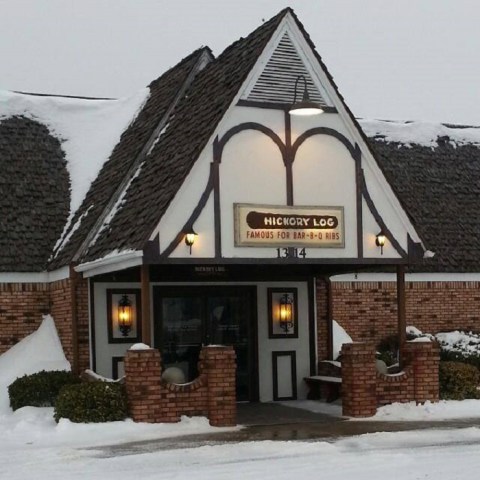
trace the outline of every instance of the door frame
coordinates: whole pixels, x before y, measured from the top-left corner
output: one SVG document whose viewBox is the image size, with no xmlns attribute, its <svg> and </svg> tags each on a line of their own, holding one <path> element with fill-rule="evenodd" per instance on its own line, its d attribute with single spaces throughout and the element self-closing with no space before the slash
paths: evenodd
<svg viewBox="0 0 480 480">
<path fill-rule="evenodd" d="M 257 293 L 257 285 L 252 285 L 224 284 L 220 285 L 216 284 L 208 285 L 199 283 L 190 285 L 177 285 L 173 284 L 152 286 L 153 316 L 153 339 L 154 347 L 161 350 L 163 327 L 161 315 L 161 299 L 166 296 L 198 296 L 205 297 L 211 295 L 228 296 L 228 293 L 234 293 L 240 290 L 244 291 L 249 297 L 250 301 L 250 311 L 249 320 L 247 325 L 248 333 L 248 363 L 247 367 L 249 376 L 249 397 L 248 402 L 259 402 L 259 380 L 258 357 L 258 316 Z M 202 331 L 206 328 L 202 322 Z M 202 336 L 206 333 L 203 331 Z"/>
</svg>

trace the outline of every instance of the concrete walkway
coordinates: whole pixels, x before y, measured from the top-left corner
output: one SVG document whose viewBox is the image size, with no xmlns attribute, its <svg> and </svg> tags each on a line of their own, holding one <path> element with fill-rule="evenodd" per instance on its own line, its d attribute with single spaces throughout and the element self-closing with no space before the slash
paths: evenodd
<svg viewBox="0 0 480 480">
<path fill-rule="evenodd" d="M 449 421 L 414 421 L 410 422 L 360 421 L 351 420 L 338 416 L 334 416 L 323 413 L 316 413 L 275 403 L 265 404 L 240 404 L 238 410 L 238 423 L 246 427 L 237 431 L 181 436 L 102 447 L 95 447 L 100 457 L 109 457 L 153 452 L 161 450 L 192 448 L 201 446 L 252 441 L 272 440 L 285 441 L 299 440 L 306 441 L 333 441 L 340 438 L 370 433 L 433 429 L 448 429 L 465 428 L 473 426 L 480 427 L 480 418 Z"/>
</svg>

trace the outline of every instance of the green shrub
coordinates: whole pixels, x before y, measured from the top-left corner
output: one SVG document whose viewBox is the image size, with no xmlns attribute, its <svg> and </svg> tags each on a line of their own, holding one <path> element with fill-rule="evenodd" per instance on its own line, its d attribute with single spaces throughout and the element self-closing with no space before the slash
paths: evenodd
<svg viewBox="0 0 480 480">
<path fill-rule="evenodd" d="M 382 339 L 376 347 L 377 354 L 376 357 L 378 359 L 384 361 L 387 366 L 390 366 L 397 363 L 398 351 L 398 335 L 391 335 Z"/>
<path fill-rule="evenodd" d="M 475 399 L 480 398 L 479 390 L 477 388 L 480 382 L 480 372 L 476 367 L 464 363 L 448 361 L 441 361 L 439 371 L 440 395 L 441 399 L 452 400 Z"/>
<path fill-rule="evenodd" d="M 441 345 L 440 358 L 442 361 L 446 361 L 459 362 L 469 364 L 474 366 L 480 370 L 480 353 L 473 352 L 463 353 L 461 351 L 449 350 L 444 349 Z"/>
<path fill-rule="evenodd" d="M 70 372 L 64 371 L 42 371 L 31 375 L 26 375 L 17 379 L 8 387 L 8 391 L 10 399 L 10 404 L 13 410 L 26 406 L 34 406 L 38 407 L 49 406 L 54 406 L 59 392 L 63 386 L 81 382 L 79 378 Z"/>
<path fill-rule="evenodd" d="M 65 386 L 61 391 L 57 399 L 54 416 L 55 420 L 58 422 L 60 418 L 66 418 L 76 423 L 105 422 L 122 420 L 127 417 L 127 400 L 125 391 L 122 385 L 109 382 L 88 382 L 75 385 Z"/>
</svg>

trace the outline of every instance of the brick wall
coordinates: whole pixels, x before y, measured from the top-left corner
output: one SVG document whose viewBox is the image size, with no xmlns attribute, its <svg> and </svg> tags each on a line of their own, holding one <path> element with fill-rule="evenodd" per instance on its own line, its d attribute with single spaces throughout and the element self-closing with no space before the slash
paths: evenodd
<svg viewBox="0 0 480 480">
<path fill-rule="evenodd" d="M 401 374 L 393 376 L 389 375 L 385 375 L 378 372 L 376 374 L 376 389 L 377 405 L 380 406 L 396 402 L 401 403 L 412 401 L 415 397 L 415 380 L 412 365 L 408 365 Z"/>
<path fill-rule="evenodd" d="M 50 284 L 50 297 L 51 307 L 50 312 L 55 321 L 55 324 L 61 341 L 64 352 L 71 364 L 73 360 L 73 347 L 72 340 L 73 336 L 72 327 L 72 305 L 71 298 L 70 279 L 64 279 Z"/>
<path fill-rule="evenodd" d="M 412 325 L 427 333 L 435 333 L 458 329 L 480 331 L 480 282 L 406 282 L 406 317 L 407 325 Z M 397 333 L 396 282 L 331 282 L 333 316 L 355 341 L 371 341 L 377 344 L 382 338 Z"/>
<path fill-rule="evenodd" d="M 376 412 L 377 405 L 376 400 L 376 380 L 375 357 L 375 350 L 372 344 L 366 343 L 352 343 L 350 344 L 344 344 L 341 351 L 342 357 L 342 412 L 344 416 L 359 417 L 366 417 L 373 416 Z"/>
<path fill-rule="evenodd" d="M 329 340 L 330 332 L 329 327 L 330 321 L 329 317 L 330 299 L 330 287 L 331 283 L 326 279 L 320 277 L 316 279 L 316 304 L 317 326 L 317 340 L 318 362 L 329 358 Z"/>
<path fill-rule="evenodd" d="M 180 420 L 181 415 L 201 415 L 208 416 L 211 426 L 230 426 L 236 424 L 235 359 L 235 353 L 232 347 L 209 347 L 203 348 L 200 354 L 199 369 L 199 377 L 191 383 L 178 385 L 167 383 L 161 379 L 162 368 L 160 352 L 156 349 L 140 350 L 129 350 L 125 357 L 125 382 L 128 399 L 130 415 L 134 421 L 154 423 L 167 422 L 176 422 Z"/>
<path fill-rule="evenodd" d="M 0 284 L 0 354 L 4 352 L 37 329 L 41 323 L 43 314 L 50 313 L 54 319 L 65 354 L 73 367 L 74 351 L 74 341 L 75 335 L 78 343 L 79 372 L 89 367 L 89 342 L 88 283 L 87 279 L 78 278 L 76 283 L 77 313 L 77 331 L 74 335 L 72 320 L 72 290 L 70 278 L 50 283 L 20 283 Z"/>
<path fill-rule="evenodd" d="M 8 284 L 0 284 L 0 354 L 3 353 L 20 340 L 35 331 L 40 325 L 42 318 L 42 314 L 48 312 L 49 306 L 48 284 L 40 283 L 25 284 L 19 283 L 10 283 Z"/>
<path fill-rule="evenodd" d="M 385 375 L 376 371 L 375 362 L 375 349 L 373 343 L 360 342 L 342 345 L 342 406 L 344 415 L 354 417 L 366 417 L 374 415 L 378 406 L 396 402 L 406 402 L 415 401 L 419 403 L 439 401 L 439 345 L 434 342 L 407 342 L 402 349 L 401 354 L 405 367 L 402 373 L 394 375 Z"/>
</svg>

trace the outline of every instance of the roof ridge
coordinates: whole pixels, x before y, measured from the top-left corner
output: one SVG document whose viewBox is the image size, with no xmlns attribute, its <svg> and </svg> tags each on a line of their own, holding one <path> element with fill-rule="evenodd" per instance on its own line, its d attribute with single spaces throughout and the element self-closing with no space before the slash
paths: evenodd
<svg viewBox="0 0 480 480">
<path fill-rule="evenodd" d="M 205 54 L 210 55 L 213 60 L 215 58 L 209 46 L 203 46 L 198 48 L 183 58 L 176 64 L 160 74 L 160 76 L 150 82 L 148 88 L 152 87 L 166 75 L 170 73 L 171 71 L 180 67 L 184 64 L 189 62 L 193 58 L 198 55 Z"/>
</svg>

